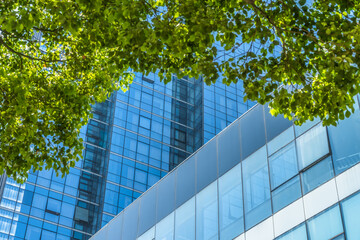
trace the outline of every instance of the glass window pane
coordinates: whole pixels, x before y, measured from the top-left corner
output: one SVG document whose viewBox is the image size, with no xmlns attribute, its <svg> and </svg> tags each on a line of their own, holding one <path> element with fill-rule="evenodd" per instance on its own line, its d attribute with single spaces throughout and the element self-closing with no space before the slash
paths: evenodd
<svg viewBox="0 0 360 240">
<path fill-rule="evenodd" d="M 302 182 L 304 194 L 305 194 L 311 191 L 322 184 L 334 177 L 333 168 L 331 160 L 331 157 L 328 157 L 307 170 L 302 174 Z"/>
<path fill-rule="evenodd" d="M 288 145 L 270 157 L 269 158 L 270 169 L 271 185 L 272 189 L 276 188 L 277 187 L 298 173 L 298 168 L 296 155 L 295 142 L 293 142 Z"/>
<path fill-rule="evenodd" d="M 289 231 L 281 236 L 275 239 L 278 240 L 307 240 L 307 236 L 306 227 L 304 223 L 299 226 Z"/>
<path fill-rule="evenodd" d="M 300 126 L 296 125 L 295 126 L 295 133 L 297 137 L 299 136 L 314 126 L 321 121 L 320 120 L 319 118 L 316 118 L 312 121 L 307 121 Z"/>
<path fill-rule="evenodd" d="M 197 179 L 196 184 L 197 182 L 197 189 L 196 187 L 197 192 L 201 191 L 202 189 L 212 182 L 217 179 L 217 163 L 216 142 L 216 138 L 214 138 L 205 145 L 204 146 L 195 156 L 196 156 L 196 171 L 197 171 L 196 175 Z"/>
<path fill-rule="evenodd" d="M 293 123 L 287 119 L 282 115 L 274 116 L 271 115 L 269 111 L 271 111 L 270 110 L 267 103 L 264 107 L 265 116 L 266 126 L 267 140 L 269 141 L 271 140 L 282 132 L 286 129 L 290 127 Z"/>
<path fill-rule="evenodd" d="M 131 240 L 136 239 L 137 234 L 139 205 L 139 201 L 134 201 L 123 213 L 123 227 L 124 231 L 122 231 L 122 240 Z"/>
<path fill-rule="evenodd" d="M 155 225 L 156 217 L 156 208 L 153 206 L 156 206 L 156 186 L 153 187 L 153 188 L 142 195 L 140 204 L 139 219 L 138 235 L 140 235 L 146 231 L 151 227 Z"/>
<path fill-rule="evenodd" d="M 160 206 L 162 207 L 157 207 L 157 221 L 161 220 L 163 218 L 175 210 L 175 174 L 167 174 L 157 185 L 157 197 L 157 205 L 155 206 Z"/>
<path fill-rule="evenodd" d="M 241 172 L 241 164 L 239 164 L 222 176 L 219 180 L 219 209 L 220 231 L 220 239 L 232 239 L 241 234 L 244 230 L 244 226 L 242 193 Z"/>
<path fill-rule="evenodd" d="M 196 199 L 196 239 L 209 240 L 218 239 L 218 215 L 217 192 L 217 182 L 215 181 L 203 190 L 197 194 Z"/>
<path fill-rule="evenodd" d="M 310 130 L 296 140 L 297 145 L 299 165 L 300 169 L 304 168 L 325 155 L 329 153 L 329 149 L 327 137 L 326 128 L 319 125 Z"/>
<path fill-rule="evenodd" d="M 274 212 L 276 212 L 288 205 L 296 200 L 301 197 L 301 191 L 300 180 L 299 176 L 296 176 L 296 177 L 292 179 L 275 190 L 274 190 L 272 194 L 273 206 Z"/>
<path fill-rule="evenodd" d="M 267 217 L 271 215 L 271 208 L 270 189 L 268 168 L 266 148 L 264 147 L 259 150 L 243 161 L 243 171 L 245 214 L 245 225 L 247 230 L 261 221 Z"/>
<path fill-rule="evenodd" d="M 328 127 L 329 135 L 333 158 L 335 170 L 335 172 L 337 175 L 359 162 L 360 162 L 360 113 L 359 108 L 357 104 L 355 104 L 355 112 L 348 118 L 342 121 L 335 127 L 332 126 Z"/>
<path fill-rule="evenodd" d="M 194 240 L 195 238 L 195 197 L 193 197 L 181 206 L 176 210 L 175 219 L 175 239 L 188 240 Z"/>
<path fill-rule="evenodd" d="M 294 139 L 294 131 L 293 127 L 290 127 L 272 140 L 267 144 L 268 148 L 268 153 L 269 157 L 271 155 L 290 142 Z"/>
<path fill-rule="evenodd" d="M 359 219 L 360 213 L 360 193 L 357 194 L 345 200 L 341 203 L 346 234 L 346 238 L 349 240 L 358 240 L 360 235 Z"/>
<path fill-rule="evenodd" d="M 309 236 L 311 240 L 328 240 L 342 233 L 343 229 L 339 206 L 337 204 L 336 206 L 324 211 L 318 215 L 309 220 L 308 220 L 307 224 L 309 233 Z"/>
<path fill-rule="evenodd" d="M 156 225 L 156 239 L 163 240 L 173 240 L 174 234 L 174 212 L 173 212 L 170 214 L 162 220 Z"/>
<path fill-rule="evenodd" d="M 191 157 L 185 161 L 177 168 L 176 173 L 176 207 L 178 207 L 188 200 L 189 199 L 194 196 L 195 192 L 195 157 Z"/>
<path fill-rule="evenodd" d="M 155 226 L 153 227 L 139 237 L 138 236 L 138 240 L 153 240 L 155 237 Z"/>
<path fill-rule="evenodd" d="M 219 174 L 220 176 L 237 164 L 240 163 L 241 156 L 240 155 L 240 121 L 237 121 L 225 130 L 217 137 L 218 141 L 218 148 L 219 170 Z"/>
<path fill-rule="evenodd" d="M 252 111 L 247 112 L 240 120 L 241 136 L 242 142 L 241 140 L 242 150 L 242 159 L 244 159 L 264 145 L 265 145 L 266 141 L 265 136 L 264 117 L 263 112 L 263 105 L 258 105 L 252 109 Z"/>
</svg>

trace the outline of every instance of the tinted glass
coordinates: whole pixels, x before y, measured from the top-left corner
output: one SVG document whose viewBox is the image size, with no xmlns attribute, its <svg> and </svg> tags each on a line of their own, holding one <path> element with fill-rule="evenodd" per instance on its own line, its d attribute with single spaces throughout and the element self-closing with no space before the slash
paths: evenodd
<svg viewBox="0 0 360 240">
<path fill-rule="evenodd" d="M 139 237 L 137 240 L 153 240 L 155 237 L 155 226 L 153 227 Z"/>
<path fill-rule="evenodd" d="M 123 229 L 127 229 L 123 231 L 122 232 L 122 240 L 132 240 L 136 238 L 137 236 L 138 219 L 139 207 L 139 201 L 135 201 L 127 208 L 126 209 L 123 214 L 124 214 L 123 221 Z"/>
<path fill-rule="evenodd" d="M 162 220 L 156 225 L 156 239 L 167 240 L 173 240 L 174 234 L 174 213 L 172 213 L 166 217 Z"/>
<path fill-rule="evenodd" d="M 272 195 L 273 207 L 274 212 L 276 212 L 280 210 L 296 200 L 301 197 L 301 191 L 300 180 L 299 176 L 295 177 L 284 184 L 280 186 L 280 187 L 273 191 Z"/>
<path fill-rule="evenodd" d="M 156 216 L 156 187 L 158 186 L 154 186 L 154 188 L 153 188 L 142 195 L 140 204 L 139 220 L 139 224 L 138 235 L 142 234 L 155 224 Z"/>
<path fill-rule="evenodd" d="M 275 117 L 270 114 L 268 105 L 267 103 L 264 107 L 265 116 L 267 140 L 268 141 L 272 140 L 275 137 L 285 130 L 292 126 L 292 122 L 287 119 L 285 119 L 283 115 L 279 115 Z"/>
<path fill-rule="evenodd" d="M 277 187 L 298 173 L 298 168 L 296 154 L 295 142 L 293 142 L 288 145 L 280 150 L 269 158 L 270 173 L 271 181 L 271 185 L 272 189 L 273 189 Z"/>
<path fill-rule="evenodd" d="M 294 131 L 293 127 L 290 127 L 272 140 L 271 141 L 267 143 L 268 149 L 268 155 L 270 156 L 281 148 L 286 145 L 294 139 Z"/>
<path fill-rule="evenodd" d="M 176 173 L 176 207 L 178 207 L 183 204 L 183 203 L 195 195 L 195 157 L 191 157 L 191 158 L 185 161 L 182 165 L 177 168 Z"/>
<path fill-rule="evenodd" d="M 195 197 L 193 197 L 177 209 L 175 213 L 175 239 L 190 240 L 194 240 L 195 238 Z"/>
<path fill-rule="evenodd" d="M 307 170 L 302 174 L 302 182 L 304 194 L 305 194 L 319 186 L 334 177 L 334 175 L 331 158 L 332 157 L 328 157 Z"/>
<path fill-rule="evenodd" d="M 223 174 L 228 170 L 240 162 L 240 129 L 239 127 L 240 121 L 236 122 L 230 126 L 217 137 L 218 141 L 218 151 L 219 171 L 219 175 Z"/>
<path fill-rule="evenodd" d="M 327 137 L 326 128 L 319 125 L 313 128 L 301 136 L 296 140 L 298 156 L 299 165 L 300 169 L 304 168 L 325 155 L 329 153 L 329 149 Z"/>
<path fill-rule="evenodd" d="M 161 180 L 158 184 L 157 189 L 157 205 L 155 205 L 160 207 L 157 207 L 157 221 L 161 220 L 163 218 L 173 211 L 174 211 L 175 207 L 175 174 L 169 174 Z"/>
<path fill-rule="evenodd" d="M 121 236 L 122 228 L 123 218 L 123 214 L 116 216 L 109 225 L 108 230 L 108 239 L 120 239 L 119 236 Z M 105 239 L 101 239 L 99 240 L 103 240 Z"/>
<path fill-rule="evenodd" d="M 201 191 L 201 190 L 216 179 L 217 179 L 217 165 L 216 142 L 216 138 L 208 142 L 200 151 L 196 153 L 196 172 L 197 182 L 196 180 L 197 186 L 197 192 Z"/>
<path fill-rule="evenodd" d="M 359 221 L 360 211 L 360 195 L 359 193 L 345 200 L 341 203 L 346 234 L 346 238 L 349 240 L 355 240 L 359 239 L 360 233 Z"/>
<path fill-rule="evenodd" d="M 335 127 L 333 126 L 328 127 L 329 135 L 333 158 L 336 175 L 344 171 L 359 162 L 360 162 L 360 113 L 359 108 L 357 104 L 355 104 L 355 111 L 349 118 L 342 121 Z"/>
<path fill-rule="evenodd" d="M 241 234 L 244 230 L 243 203 L 242 189 L 241 176 L 241 165 L 239 164 L 219 178 L 219 211 L 220 233 L 220 239 L 232 239 Z"/>
<path fill-rule="evenodd" d="M 306 227 L 304 223 L 299 226 L 289 231 L 281 236 L 275 239 L 278 240 L 307 240 L 307 236 Z"/>
<path fill-rule="evenodd" d="M 197 194 L 196 199 L 196 239 L 208 240 L 217 239 L 218 237 L 218 213 L 217 190 L 217 182 L 214 182 L 208 186 L 203 190 Z"/>
<path fill-rule="evenodd" d="M 267 217 L 271 215 L 270 185 L 269 180 L 269 176 L 268 169 L 266 148 L 263 147 L 249 157 L 243 161 L 243 180 L 244 186 L 245 220 L 245 224 L 246 230 L 250 228 L 258 223 Z"/>
<path fill-rule="evenodd" d="M 314 126 L 318 123 L 319 123 L 320 119 L 318 118 L 317 118 L 312 121 L 307 121 L 300 126 L 296 125 L 295 126 L 295 133 L 297 137 L 299 136 Z"/>
<path fill-rule="evenodd" d="M 323 212 L 309 220 L 308 220 L 307 224 L 309 233 L 309 236 L 311 240 L 326 240 L 331 239 L 335 237 L 343 232 L 343 228 L 342 223 L 339 206 L 337 204 L 336 206 Z"/>
<path fill-rule="evenodd" d="M 263 105 L 258 105 L 252 109 L 252 111 L 247 112 L 247 114 L 240 119 L 241 137 L 242 155 L 242 159 L 247 157 L 265 144 L 265 130 L 264 126 Z"/>
</svg>

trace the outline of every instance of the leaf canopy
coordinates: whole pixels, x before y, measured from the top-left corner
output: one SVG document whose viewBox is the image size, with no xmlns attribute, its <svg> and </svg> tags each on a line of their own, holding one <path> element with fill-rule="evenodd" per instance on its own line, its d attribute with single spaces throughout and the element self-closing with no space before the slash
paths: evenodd
<svg viewBox="0 0 360 240">
<path fill-rule="evenodd" d="M 354 96 L 360 92 L 359 78 L 360 48 L 360 1 L 334 0 L 293 0 L 281 1 L 259 0 L 53 0 L 6 0 L 0 2 L 0 170 L 20 181 L 25 179 L 29 170 L 52 168 L 58 173 L 66 174 L 80 156 L 83 146 L 78 130 L 90 120 L 92 103 L 103 101 L 119 88 L 126 90 L 132 81 L 133 72 L 149 73 L 156 72 L 165 83 L 170 82 L 172 74 L 197 78 L 201 75 L 208 85 L 220 80 L 226 85 L 243 81 L 246 98 L 261 103 L 270 102 L 271 114 L 281 114 L 299 124 L 318 116 L 325 125 L 335 125 L 340 120 L 350 116 L 353 111 Z"/>
</svg>

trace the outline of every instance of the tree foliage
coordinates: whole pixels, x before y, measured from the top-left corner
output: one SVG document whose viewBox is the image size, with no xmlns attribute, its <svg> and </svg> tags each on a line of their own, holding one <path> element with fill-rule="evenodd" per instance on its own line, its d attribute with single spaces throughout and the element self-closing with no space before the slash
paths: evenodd
<svg viewBox="0 0 360 240">
<path fill-rule="evenodd" d="M 353 97 L 360 92 L 359 80 L 360 28 L 360 1 L 354 0 L 279 0 L 61 0 L 5 0 L 0 2 L 0 169 L 20 181 L 30 169 L 54 168 L 57 173 L 67 173 L 69 169 L 81 155 L 82 143 L 79 137 L 79 129 L 89 120 L 92 104 L 105 100 L 112 92 L 121 88 L 125 90 L 132 81 L 132 71 L 147 74 L 155 71 L 164 82 L 170 82 L 172 74 L 197 78 L 201 75 L 208 85 L 218 80 L 228 85 L 243 80 L 246 98 L 261 103 L 269 102 L 273 115 L 282 114 L 299 124 L 318 116 L 325 125 L 336 124 L 339 120 L 349 116 L 353 110 Z"/>
</svg>

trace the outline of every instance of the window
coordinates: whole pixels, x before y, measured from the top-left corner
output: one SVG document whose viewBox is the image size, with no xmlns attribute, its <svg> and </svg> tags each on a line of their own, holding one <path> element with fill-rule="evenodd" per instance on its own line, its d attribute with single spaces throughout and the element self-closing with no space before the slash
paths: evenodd
<svg viewBox="0 0 360 240">
<path fill-rule="evenodd" d="M 155 239 L 155 227 L 153 227 L 139 237 L 138 236 L 137 240 L 151 240 Z M 118 237 L 120 236 L 115 236 Z"/>
<path fill-rule="evenodd" d="M 339 206 L 337 205 L 327 210 L 326 210 L 318 215 L 308 220 L 307 224 L 309 233 L 309 236 L 311 240 L 326 240 L 331 239 L 337 236 L 343 232 L 343 227 L 340 212 Z"/>
<path fill-rule="evenodd" d="M 326 128 L 318 125 L 307 132 L 301 136 L 296 140 L 298 153 L 298 157 L 300 170 L 304 168 L 325 155 L 329 153 L 329 149 L 327 137 Z"/>
<path fill-rule="evenodd" d="M 332 126 L 328 128 L 329 132 L 329 136 L 332 152 L 335 170 L 335 174 L 339 174 L 359 162 L 360 162 L 360 124 L 360 113 L 358 105 L 356 100 L 355 106 L 355 112 L 348 118 L 342 121 L 335 127 Z"/>
<path fill-rule="evenodd" d="M 192 198 L 186 202 L 176 210 L 175 219 L 175 239 L 188 240 L 194 240 L 195 238 L 195 197 Z"/>
<path fill-rule="evenodd" d="M 61 204 L 61 202 L 57 200 L 50 198 L 49 197 L 47 204 L 47 206 L 46 211 L 53 214 L 58 215 L 60 214 Z"/>
<path fill-rule="evenodd" d="M 360 193 L 350 197 L 343 201 L 342 201 L 341 205 L 342 209 L 345 228 L 346 235 L 346 239 L 349 240 L 355 240 L 359 239 L 360 233 L 359 221 L 360 211 Z"/>
<path fill-rule="evenodd" d="M 283 208 L 296 200 L 301 197 L 301 189 L 299 176 L 295 177 L 279 187 L 272 192 L 272 197 L 274 213 L 282 209 Z"/>
<path fill-rule="evenodd" d="M 219 179 L 219 209 L 220 231 L 220 239 L 232 239 L 241 234 L 244 230 L 244 226 L 242 193 L 241 172 L 241 165 L 239 164 L 233 168 Z"/>
<path fill-rule="evenodd" d="M 269 158 L 271 185 L 272 189 L 276 188 L 277 187 L 298 173 L 297 159 L 296 156 L 295 142 L 293 142 L 288 145 L 270 157 Z"/>
<path fill-rule="evenodd" d="M 156 239 L 165 240 L 173 240 L 174 230 L 174 212 L 173 212 L 170 214 L 162 220 L 156 225 Z"/>
<path fill-rule="evenodd" d="M 334 177 L 333 169 L 332 164 L 331 157 L 328 157 L 307 170 L 302 174 L 302 182 L 304 194 L 308 193 L 309 192 L 327 181 Z"/>
<path fill-rule="evenodd" d="M 209 240 L 218 238 L 218 215 L 217 192 L 217 182 L 215 181 L 197 194 L 196 199 L 196 239 Z"/>
<path fill-rule="evenodd" d="M 293 127 L 290 127 L 279 135 L 277 136 L 269 142 L 268 141 L 267 147 L 268 145 L 268 153 L 269 157 L 271 155 L 290 142 L 294 139 L 294 132 Z"/>
<path fill-rule="evenodd" d="M 144 128 L 146 129 L 150 129 L 151 120 L 149 118 L 142 116 L 140 116 L 139 121 L 139 126 Z"/>
<path fill-rule="evenodd" d="M 266 148 L 264 147 L 259 150 L 243 161 L 243 178 L 244 186 L 245 220 L 245 226 L 247 230 L 261 221 L 267 217 L 271 215 L 271 206 L 270 189 L 268 168 Z"/>
<path fill-rule="evenodd" d="M 306 227 L 304 223 L 299 226 L 289 231 L 281 236 L 275 239 L 278 240 L 306 240 L 307 238 L 307 236 Z"/>
</svg>

